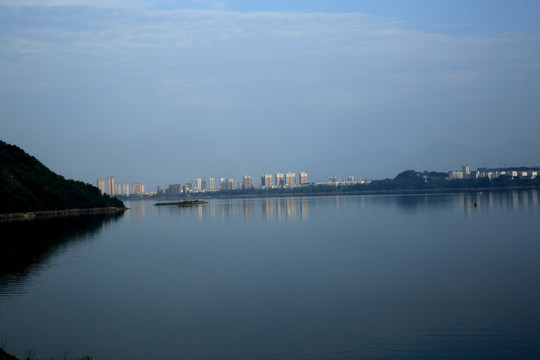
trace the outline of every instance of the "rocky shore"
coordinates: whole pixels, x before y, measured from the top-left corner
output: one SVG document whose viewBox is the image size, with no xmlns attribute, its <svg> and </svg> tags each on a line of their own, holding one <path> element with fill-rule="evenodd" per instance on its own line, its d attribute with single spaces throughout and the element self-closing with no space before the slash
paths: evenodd
<svg viewBox="0 0 540 360">
<path fill-rule="evenodd" d="M 4 222 L 21 221 L 27 221 L 37 219 L 52 218 L 74 216 L 97 214 L 112 214 L 123 211 L 127 210 L 127 208 L 115 207 L 101 207 L 97 208 L 73 209 L 56 210 L 52 210 L 28 212 L 14 213 L 0 214 L 0 223 Z"/>
</svg>

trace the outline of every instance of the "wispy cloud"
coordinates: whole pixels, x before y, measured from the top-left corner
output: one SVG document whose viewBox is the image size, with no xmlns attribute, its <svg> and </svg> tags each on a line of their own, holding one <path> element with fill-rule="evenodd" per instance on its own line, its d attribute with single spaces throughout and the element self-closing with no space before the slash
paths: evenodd
<svg viewBox="0 0 540 360">
<path fill-rule="evenodd" d="M 489 129 L 502 128 L 510 107 L 515 106 L 524 119 L 534 115 L 527 94 L 540 91 L 540 40 L 535 34 L 503 34 L 495 36 L 459 35 L 422 31 L 400 22 L 354 13 L 244 12 L 229 11 L 224 4 L 205 5 L 209 10 L 166 10 L 149 7 L 141 1 L 140 6 L 128 6 L 123 2 L 80 1 L 77 6 L 50 6 L 56 2 L 24 1 L 3 1 L 0 12 L 0 91 L 5 96 L 2 105 L 12 106 L 8 98 L 27 104 L 47 104 L 24 109 L 51 109 L 46 102 L 64 100 L 61 105 L 84 118 L 91 117 L 97 126 L 120 131 L 126 126 L 119 115 L 106 124 L 112 114 L 130 113 L 129 120 L 144 125 L 150 117 L 154 126 L 171 128 L 175 131 L 196 131 L 198 121 L 210 125 L 207 135 L 219 144 L 251 127 L 253 119 L 262 124 L 271 123 L 278 129 L 288 128 L 287 135 L 274 130 L 274 135 L 293 140 L 293 133 L 309 133 L 306 145 L 316 152 L 319 143 L 334 142 L 341 148 L 350 147 L 357 156 L 368 149 L 383 149 L 407 139 L 417 142 L 416 150 L 430 136 L 430 144 L 443 134 L 445 138 L 455 136 L 464 141 L 474 139 L 453 118 L 466 118 L 493 138 L 504 136 Z M 270 143 L 269 137 L 254 132 L 247 141 L 252 147 Z M 512 129 L 503 135 L 515 138 L 526 135 L 521 129 Z M 97 104 L 83 114 L 78 111 L 86 103 Z M 51 122 L 60 117 L 58 107 L 50 115 Z M 518 102 L 516 94 L 528 89 Z"/>
<path fill-rule="evenodd" d="M 3 63 L 29 62 L 38 68 L 44 64 L 90 69 L 99 67 L 120 72 L 133 71 L 133 82 L 149 73 L 159 77 L 160 82 L 168 78 L 190 74 L 203 78 L 209 77 L 226 81 L 227 76 L 258 76 L 257 81 L 271 82 L 276 74 L 309 83 L 318 80 L 332 82 L 346 80 L 349 75 L 366 81 L 366 86 L 377 88 L 376 79 L 405 79 L 419 73 L 450 85 L 464 83 L 466 78 L 475 79 L 505 67 L 519 68 L 534 66 L 530 59 L 538 55 L 538 38 L 518 36 L 481 37 L 477 36 L 454 36 L 426 33 L 401 27 L 399 23 L 381 21 L 361 14 L 287 13 L 277 12 L 249 13 L 191 10 L 157 11 L 102 9 L 19 7 L 3 9 L 4 17 L 12 19 L 0 25 L 3 41 L 0 53 Z M 350 83 L 346 86 L 365 90 L 364 85 Z M 463 76 L 475 73 L 474 77 Z"/>
</svg>

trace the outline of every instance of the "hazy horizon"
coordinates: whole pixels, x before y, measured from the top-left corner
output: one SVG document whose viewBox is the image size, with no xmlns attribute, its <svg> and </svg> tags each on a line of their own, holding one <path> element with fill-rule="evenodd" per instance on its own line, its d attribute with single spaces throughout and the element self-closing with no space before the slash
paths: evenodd
<svg viewBox="0 0 540 360">
<path fill-rule="evenodd" d="M 96 179 L 114 176 L 119 182 L 143 182 L 148 190 L 176 183 L 186 183 L 198 177 L 233 177 L 236 183 L 243 173 L 250 173 L 254 184 L 266 173 L 307 171 L 310 181 L 324 180 L 331 176 L 373 179 L 390 178 L 407 169 L 438 171 L 457 170 L 461 167 L 538 166 L 540 150 L 540 22 L 540 3 L 533 1 L 335 1 L 288 2 L 282 1 L 204 1 L 0 0 L 0 106 L 1 110 L 0 139 L 20 147 L 63 176 L 95 184 Z"/>
</svg>

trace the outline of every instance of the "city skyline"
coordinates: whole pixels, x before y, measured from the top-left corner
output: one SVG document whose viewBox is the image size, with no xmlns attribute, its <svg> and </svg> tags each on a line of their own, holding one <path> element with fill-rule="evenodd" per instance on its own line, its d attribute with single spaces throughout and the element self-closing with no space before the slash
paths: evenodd
<svg viewBox="0 0 540 360">
<path fill-rule="evenodd" d="M 68 177 L 94 184 L 96 174 L 120 174 L 127 179 L 137 179 L 153 189 L 164 181 L 213 174 L 235 175 L 248 171 L 254 176 L 291 169 L 303 169 L 314 181 L 332 175 L 368 178 L 391 178 L 404 169 L 431 169 L 441 172 L 465 161 L 473 167 L 539 163 L 540 108 L 537 98 L 540 91 L 540 2 L 523 0 L 425 1 L 365 0 L 291 2 L 275 1 L 162 1 L 78 0 L 75 5 L 69 0 L 0 0 L 0 30 L 4 39 L 0 54 L 1 71 L 0 92 L 0 133 L 5 141 L 21 146 L 52 169 Z"/>
<path fill-rule="evenodd" d="M 145 192 L 145 184 L 138 182 L 132 182 L 130 186 L 128 182 L 116 182 L 115 176 L 108 176 L 104 179 L 100 178 L 96 180 L 94 185 L 98 187 L 103 194 L 116 195 L 126 195 L 158 192 L 157 193 L 168 191 L 173 194 L 179 194 L 191 190 L 199 191 L 204 190 L 231 189 L 248 189 L 252 187 L 263 187 L 272 188 L 274 182 L 273 175 L 269 174 L 265 174 L 261 175 L 261 184 L 256 184 L 252 183 L 251 174 L 244 173 L 239 181 L 237 186 L 234 185 L 234 178 L 229 178 L 219 177 L 219 186 L 216 186 L 216 177 L 200 177 L 185 182 L 177 183 L 171 183 L 166 187 L 161 184 L 156 186 L 155 191 L 151 190 L 147 187 Z M 286 182 L 284 173 L 275 173 L 275 187 L 291 186 L 307 184 L 308 176 L 307 172 L 301 171 L 298 176 L 298 181 L 296 181 L 296 174 L 290 171 L 286 174 L 288 177 Z M 266 176 L 267 181 L 262 180 Z M 268 182 L 268 176 L 270 176 L 270 180 Z M 282 181 L 278 180 L 282 177 Z"/>
<path fill-rule="evenodd" d="M 238 181 L 236 185 L 234 178 L 200 177 L 185 182 L 171 183 L 166 186 L 159 185 L 152 190 L 139 182 L 133 182 L 129 187 L 127 182 L 115 183 L 115 177 L 110 176 L 105 179 L 97 179 L 95 185 L 104 193 L 111 195 L 125 195 L 162 194 L 177 195 L 189 192 L 199 192 L 229 190 L 266 189 L 287 188 L 306 185 L 315 185 L 336 184 L 341 185 L 368 184 L 372 181 L 385 180 L 381 178 L 377 179 L 357 178 L 350 175 L 344 178 L 332 175 L 323 180 L 316 180 L 308 182 L 308 173 L 301 170 L 298 174 L 291 172 L 284 173 L 280 172 L 273 174 L 266 173 L 260 175 L 260 183 L 253 183 L 251 174 L 245 173 L 237 177 Z M 438 173 L 447 174 L 447 180 L 461 180 L 485 178 L 492 180 L 501 176 L 507 176 L 511 178 L 526 178 L 535 179 L 540 171 L 540 166 L 518 166 L 489 168 L 485 167 L 479 167 L 475 171 L 468 165 L 462 165 L 460 170 L 449 170 Z M 432 171 L 424 169 L 424 172 L 430 173 Z M 406 173 L 412 169 L 401 171 Z M 115 189 L 114 193 L 109 189 Z"/>
</svg>

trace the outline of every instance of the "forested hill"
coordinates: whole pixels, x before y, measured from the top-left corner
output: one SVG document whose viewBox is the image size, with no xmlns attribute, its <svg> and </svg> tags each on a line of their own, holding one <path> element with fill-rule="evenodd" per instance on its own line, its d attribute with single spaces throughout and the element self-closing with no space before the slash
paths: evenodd
<svg viewBox="0 0 540 360">
<path fill-rule="evenodd" d="M 97 187 L 83 182 L 68 179 L 56 174 L 50 170 L 34 157 L 29 155 L 20 148 L 0 140 L 0 213 L 9 213 L 51 210 L 78 209 L 109 207 L 116 207 L 123 208 L 124 204 L 119 200 L 102 194 Z"/>
</svg>

